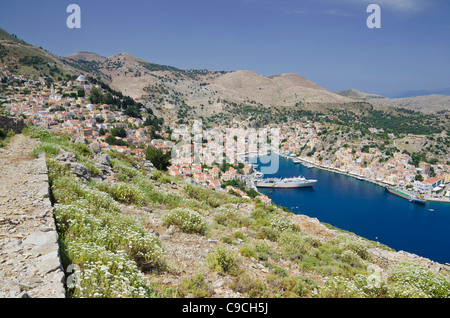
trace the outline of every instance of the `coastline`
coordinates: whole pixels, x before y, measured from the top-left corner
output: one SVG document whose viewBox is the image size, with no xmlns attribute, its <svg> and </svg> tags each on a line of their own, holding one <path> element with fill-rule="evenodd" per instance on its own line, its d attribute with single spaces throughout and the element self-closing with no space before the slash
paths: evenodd
<svg viewBox="0 0 450 318">
<path fill-rule="evenodd" d="M 392 184 L 387 183 L 366 178 L 362 176 L 353 174 L 343 170 L 326 166 L 319 165 L 313 162 L 311 162 L 300 157 L 294 157 L 301 162 L 299 164 L 307 165 L 323 170 L 336 173 L 354 178 L 363 181 L 369 182 L 377 185 L 384 188 L 388 186 L 392 186 Z M 430 197 L 431 196 L 425 196 L 426 200 L 431 202 L 448 203 L 450 204 L 450 199 Z M 285 154 L 278 152 L 279 155 L 289 159 L 293 160 L 294 158 Z"/>
</svg>

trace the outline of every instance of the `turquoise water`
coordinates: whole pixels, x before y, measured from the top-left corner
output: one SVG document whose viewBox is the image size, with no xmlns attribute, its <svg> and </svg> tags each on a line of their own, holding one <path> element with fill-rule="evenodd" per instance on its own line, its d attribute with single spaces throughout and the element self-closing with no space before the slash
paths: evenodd
<svg viewBox="0 0 450 318">
<path fill-rule="evenodd" d="M 302 175 L 309 179 L 319 180 L 313 188 L 279 189 L 258 188 L 259 192 L 268 195 L 274 203 L 289 208 L 293 213 L 306 215 L 344 230 L 352 232 L 358 235 L 384 244 L 398 251 L 402 250 L 422 256 L 441 263 L 450 263 L 450 204 L 446 203 L 428 202 L 425 206 L 405 200 L 387 192 L 384 188 L 371 183 L 343 175 L 315 168 L 308 168 L 300 164 L 295 164 L 289 159 L 281 157 L 277 174 L 265 176 L 279 176 L 286 177 Z M 260 167 L 264 165 L 258 160 Z"/>
</svg>

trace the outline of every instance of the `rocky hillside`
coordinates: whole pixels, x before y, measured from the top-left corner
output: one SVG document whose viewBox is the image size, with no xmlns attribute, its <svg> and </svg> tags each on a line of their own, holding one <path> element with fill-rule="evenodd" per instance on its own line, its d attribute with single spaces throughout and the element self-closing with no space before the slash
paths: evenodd
<svg viewBox="0 0 450 318">
<path fill-rule="evenodd" d="M 225 110 L 231 105 L 248 105 L 258 107 L 288 106 L 292 107 L 299 103 L 304 104 L 315 103 L 324 104 L 328 103 L 337 104 L 352 102 L 349 98 L 338 95 L 296 74 L 285 74 L 267 77 L 250 71 L 243 70 L 232 72 L 200 70 L 182 70 L 174 67 L 150 63 L 126 53 L 115 55 L 107 58 L 101 57 L 93 53 L 80 52 L 68 56 L 65 60 L 73 66 L 77 66 L 100 77 L 114 89 L 132 97 L 141 99 L 149 104 L 154 108 L 159 108 L 172 114 L 177 114 L 181 118 L 188 109 L 192 115 L 207 117 Z"/>
<path fill-rule="evenodd" d="M 41 48 L 31 45 L 8 33 L 4 30 L 0 28 L 0 71 L 10 72 L 19 75 L 25 75 L 35 77 L 48 77 L 54 80 L 60 80 L 79 74 L 79 70 L 68 65 L 58 57 L 51 53 Z"/>
<path fill-rule="evenodd" d="M 450 297 L 449 267 L 406 252 L 397 252 L 380 244 L 332 227 L 303 215 L 295 215 L 282 208 L 199 186 L 189 180 L 175 178 L 154 169 L 150 163 L 113 152 L 103 152 L 97 143 L 88 144 L 84 139 L 52 134 L 46 130 L 29 128 L 27 134 L 40 142 L 33 150 L 33 155 L 45 154 L 47 158 L 48 174 L 62 262 L 64 269 L 74 263 L 78 269 L 76 284 L 68 286 L 67 297 L 270 297 Z"/>
<path fill-rule="evenodd" d="M 390 106 L 420 112 L 427 114 L 446 113 L 450 113 L 450 96 L 446 95 L 440 95 L 436 94 L 421 96 L 398 98 L 388 98 L 380 95 L 364 93 L 354 89 L 336 92 L 337 94 L 356 100 L 369 102 L 375 105 L 386 106 Z"/>
</svg>

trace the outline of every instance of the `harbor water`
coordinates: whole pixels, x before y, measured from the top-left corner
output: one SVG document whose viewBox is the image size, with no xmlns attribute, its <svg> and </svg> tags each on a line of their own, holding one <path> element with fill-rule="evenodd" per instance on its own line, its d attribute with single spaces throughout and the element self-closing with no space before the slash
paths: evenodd
<svg viewBox="0 0 450 318">
<path fill-rule="evenodd" d="M 424 205 L 414 203 L 389 193 L 382 187 L 372 183 L 344 175 L 316 168 L 309 168 L 301 164 L 296 164 L 290 159 L 280 156 L 278 173 L 264 177 L 289 177 L 301 175 L 308 179 L 315 179 L 319 181 L 311 188 L 278 189 L 270 188 L 258 188 L 258 191 L 270 197 L 274 203 L 287 208 L 294 213 L 306 215 L 312 217 L 341 229 L 349 231 L 373 241 L 377 241 L 399 251 L 401 250 L 419 255 L 440 263 L 450 263 L 450 203 L 428 202 Z M 260 157 L 257 163 L 260 167 L 264 166 Z"/>
</svg>

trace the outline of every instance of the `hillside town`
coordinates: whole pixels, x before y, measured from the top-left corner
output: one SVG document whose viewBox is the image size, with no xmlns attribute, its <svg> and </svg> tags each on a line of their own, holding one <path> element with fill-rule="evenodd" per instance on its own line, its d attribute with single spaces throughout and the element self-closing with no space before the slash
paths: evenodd
<svg viewBox="0 0 450 318">
<path fill-rule="evenodd" d="M 152 146 L 164 153 L 171 154 L 171 165 L 167 168 L 170 175 L 192 179 L 195 183 L 221 191 L 232 191 L 237 195 L 247 197 L 252 185 L 248 182 L 256 167 L 247 160 L 251 153 L 266 153 L 270 150 L 291 158 L 295 161 L 344 174 L 379 184 L 410 190 L 424 195 L 431 200 L 450 201 L 450 157 L 444 162 L 435 161 L 431 162 L 421 161 L 413 165 L 412 155 L 395 147 L 388 153 L 376 143 L 377 128 L 370 128 L 371 136 L 356 133 L 352 136 L 344 134 L 331 124 L 311 121 L 307 118 L 301 121 L 292 122 L 281 128 L 267 125 L 267 129 L 278 129 L 279 145 L 269 141 L 249 143 L 249 140 L 257 140 L 258 136 L 253 136 L 254 131 L 246 129 L 247 123 L 236 122 L 214 128 L 228 138 L 216 138 L 208 136 L 202 132 L 199 143 L 192 143 L 190 138 L 196 130 L 167 121 L 154 132 L 155 127 L 145 125 L 145 116 L 129 116 L 113 105 L 102 103 L 93 103 L 89 97 L 93 91 L 102 91 L 102 85 L 89 83 L 83 75 L 69 81 L 47 82 L 45 78 L 33 79 L 9 73 L 7 69 L 1 69 L 0 74 L 2 89 L 0 103 L 7 113 L 24 117 L 25 122 L 31 125 L 46 127 L 54 132 L 81 136 L 89 141 L 98 141 L 104 150 L 113 150 L 145 159 L 145 148 Z M 115 139 L 121 141 L 118 145 L 107 141 L 115 129 L 121 129 L 126 132 L 123 136 L 114 135 Z M 256 194 L 264 202 L 271 202 L 267 196 Z M 448 142 L 450 138 L 443 132 L 440 138 Z M 393 144 L 395 145 L 396 136 L 389 135 Z M 239 182 L 246 186 L 236 187 Z M 239 128 L 229 132 L 233 128 Z"/>
</svg>

